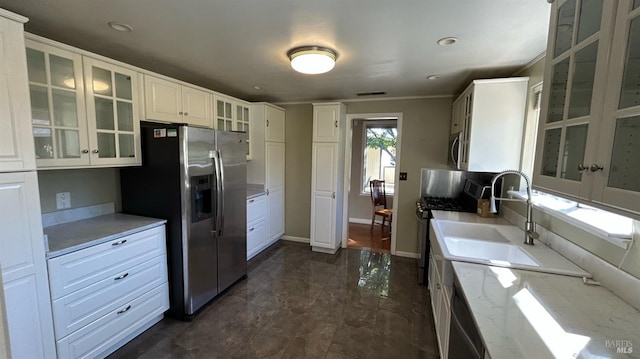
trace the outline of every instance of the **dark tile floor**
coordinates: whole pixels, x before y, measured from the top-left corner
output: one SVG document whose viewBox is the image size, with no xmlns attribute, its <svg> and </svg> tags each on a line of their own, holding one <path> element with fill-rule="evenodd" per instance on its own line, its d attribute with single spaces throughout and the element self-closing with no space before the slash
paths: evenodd
<svg viewBox="0 0 640 359">
<path fill-rule="evenodd" d="M 240 282 L 211 303 L 191 323 L 166 318 L 113 354 L 108 358 L 393 358 L 438 358 L 438 353 L 427 288 L 417 284 L 415 260 L 355 249 L 344 249 L 333 255 L 313 253 L 307 245 L 281 241 L 250 262 L 248 278 Z"/>
</svg>

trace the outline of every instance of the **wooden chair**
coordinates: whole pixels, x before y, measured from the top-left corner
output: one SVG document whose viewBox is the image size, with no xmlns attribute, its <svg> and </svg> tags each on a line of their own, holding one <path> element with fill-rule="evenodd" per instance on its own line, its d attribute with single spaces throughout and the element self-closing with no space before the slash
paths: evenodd
<svg viewBox="0 0 640 359">
<path fill-rule="evenodd" d="M 384 230 L 385 222 L 388 218 L 389 226 L 390 231 L 391 227 L 392 220 L 393 210 L 387 208 L 385 186 L 385 180 L 371 180 L 369 184 L 370 186 L 370 191 L 373 208 L 372 220 L 371 225 L 371 232 L 373 232 L 374 225 L 376 216 L 382 216 L 382 221 L 381 232 Z M 382 208 L 378 207 L 382 206 Z"/>
</svg>

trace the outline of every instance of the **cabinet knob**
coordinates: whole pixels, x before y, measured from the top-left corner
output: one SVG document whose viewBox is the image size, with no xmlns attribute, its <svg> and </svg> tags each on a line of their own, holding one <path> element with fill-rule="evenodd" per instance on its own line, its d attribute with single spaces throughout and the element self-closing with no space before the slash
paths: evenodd
<svg viewBox="0 0 640 359">
<path fill-rule="evenodd" d="M 269 195 L 269 189 L 266 189 L 266 194 Z"/>
<path fill-rule="evenodd" d="M 335 124 L 336 129 L 338 126 L 338 122 L 336 119 Z"/>
<path fill-rule="evenodd" d="M 250 201 L 249 199 L 249 203 L 253 203 L 254 201 L 254 199 L 251 199 Z"/>
<path fill-rule="evenodd" d="M 269 120 L 266 120 L 266 125 L 268 128 L 269 124 Z"/>
<path fill-rule="evenodd" d="M 438 283 L 437 282 L 436 287 L 438 290 L 441 289 L 441 285 Z"/>
<path fill-rule="evenodd" d="M 99 151 L 98 149 L 94 149 L 93 151 L 92 149 L 92 153 L 96 154 L 100 152 Z"/>
<path fill-rule="evenodd" d="M 249 229 L 250 232 L 254 231 L 255 227 L 253 227 Z"/>
<path fill-rule="evenodd" d="M 589 168 L 589 167 L 582 164 L 579 164 L 577 168 L 578 172 L 586 172 Z"/>
<path fill-rule="evenodd" d="M 332 194 L 332 198 L 335 199 L 336 198 L 335 193 L 334 191 Z"/>
<path fill-rule="evenodd" d="M 599 164 L 592 164 L 590 167 L 590 171 L 592 172 L 596 172 L 604 170 L 603 169 L 603 167 L 598 165 Z"/>
<path fill-rule="evenodd" d="M 183 112 L 181 111 L 177 114 L 182 115 L 183 115 Z"/>
<path fill-rule="evenodd" d="M 89 150 L 88 149 L 84 149 L 81 151 L 84 155 L 85 154 L 89 153 Z"/>
<path fill-rule="evenodd" d="M 184 115 L 187 116 L 188 116 L 188 112 L 185 112 Z"/>
</svg>

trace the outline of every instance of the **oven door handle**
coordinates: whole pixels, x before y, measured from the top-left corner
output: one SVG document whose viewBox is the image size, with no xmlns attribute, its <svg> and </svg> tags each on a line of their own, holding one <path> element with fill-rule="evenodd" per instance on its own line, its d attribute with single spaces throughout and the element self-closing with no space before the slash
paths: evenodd
<svg viewBox="0 0 640 359">
<path fill-rule="evenodd" d="M 458 328 L 458 332 L 462 334 L 462 339 L 465 343 L 468 348 L 473 351 L 473 358 L 482 358 L 481 353 L 477 349 L 473 342 L 463 327 L 458 318 L 454 310 L 453 309 L 453 305 L 450 306 L 452 307 L 451 314 L 451 320 L 450 325 L 454 325 Z M 451 330 L 449 334 L 451 335 Z"/>
</svg>

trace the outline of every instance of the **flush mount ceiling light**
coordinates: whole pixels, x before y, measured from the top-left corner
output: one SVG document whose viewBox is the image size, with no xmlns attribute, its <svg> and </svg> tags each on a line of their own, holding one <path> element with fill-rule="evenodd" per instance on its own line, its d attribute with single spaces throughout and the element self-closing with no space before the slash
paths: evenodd
<svg viewBox="0 0 640 359">
<path fill-rule="evenodd" d="M 124 32 L 130 32 L 134 29 L 131 26 L 123 23 L 112 21 L 113 22 L 108 22 L 108 26 L 117 31 Z"/>
<path fill-rule="evenodd" d="M 298 72 L 306 74 L 320 74 L 328 72 L 334 68 L 337 55 L 334 50 L 327 48 L 315 46 L 304 46 L 291 49 L 287 54 L 291 62 L 292 68 Z"/>
<path fill-rule="evenodd" d="M 458 38 L 454 37 L 444 37 L 446 38 L 439 39 L 436 43 L 442 46 L 446 46 L 455 44 L 458 40 Z"/>
</svg>

